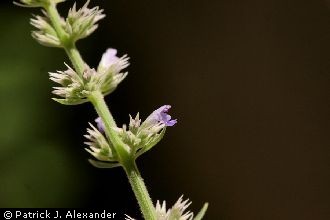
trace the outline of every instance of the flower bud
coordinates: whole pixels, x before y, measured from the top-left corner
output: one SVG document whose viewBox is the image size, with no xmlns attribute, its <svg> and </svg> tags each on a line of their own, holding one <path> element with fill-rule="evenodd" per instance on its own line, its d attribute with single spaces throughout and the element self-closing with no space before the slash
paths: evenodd
<svg viewBox="0 0 330 220">
<path fill-rule="evenodd" d="M 103 135 L 100 131 L 91 124 L 89 124 L 91 128 L 88 128 L 87 131 L 88 134 L 84 137 L 88 139 L 88 141 L 84 143 L 89 147 L 84 149 L 88 152 L 93 156 L 98 160 L 91 160 L 90 158 L 89 162 L 93 165 L 99 168 L 110 168 L 114 167 L 119 166 L 116 154 L 114 153 L 113 148 L 110 142 Z"/>
<path fill-rule="evenodd" d="M 72 68 L 67 65 L 66 65 L 68 69 L 64 71 L 57 71 L 57 73 L 49 73 L 50 75 L 50 79 L 55 82 L 61 85 L 57 87 L 53 87 L 54 89 L 53 94 L 55 94 L 63 98 L 60 99 L 56 98 L 53 99 L 56 101 L 62 104 L 71 105 L 75 105 L 83 103 L 88 101 L 87 96 L 89 94 L 89 90 L 88 92 L 85 87 L 85 83 L 82 77 L 79 76 Z M 92 71 L 93 70 L 89 70 L 89 67 L 85 66 L 88 71 Z"/>
<path fill-rule="evenodd" d="M 128 73 L 126 72 L 120 72 L 124 69 L 129 65 L 129 56 L 125 55 L 121 57 L 117 57 L 117 50 L 112 48 L 108 48 L 102 57 L 98 67 L 97 72 L 102 75 L 102 83 L 101 90 L 104 95 L 106 95 L 110 93 L 114 90 L 115 90 L 119 83 L 124 80 Z"/>
<path fill-rule="evenodd" d="M 80 39 L 81 39 L 85 38 L 91 34 L 96 30 L 98 26 L 96 23 L 100 20 L 104 18 L 105 16 L 106 15 L 102 14 L 103 10 L 100 10 L 98 6 L 97 6 L 93 8 L 88 8 L 88 3 L 89 5 L 90 0 L 88 0 L 84 5 L 83 7 L 77 10 L 76 7 L 76 3 L 74 3 L 73 7 L 69 10 L 68 15 L 66 19 L 64 28 L 65 30 L 69 35 L 72 41 L 75 42 Z"/>
<path fill-rule="evenodd" d="M 41 45 L 52 47 L 61 47 L 61 43 L 54 28 L 53 27 L 46 13 L 44 11 L 44 16 L 37 16 L 39 15 L 33 16 L 35 17 L 30 20 L 31 25 L 32 25 L 38 29 L 39 30 L 32 31 L 32 37 L 36 39 Z"/>
<path fill-rule="evenodd" d="M 155 208 L 156 219 L 159 220 L 193 220 L 194 214 L 191 212 L 185 210 L 190 206 L 191 202 L 190 203 L 189 199 L 183 201 L 183 196 L 181 196 L 178 200 L 171 208 L 167 210 L 166 207 L 166 200 L 161 203 L 157 200 Z M 124 216 L 126 216 L 125 220 L 134 220 L 133 218 L 127 215 Z M 197 216 L 201 218 L 194 218 L 196 219 L 202 219 L 203 215 L 201 216 Z"/>
<path fill-rule="evenodd" d="M 174 205 L 173 207 L 168 210 L 166 210 L 166 203 L 164 200 L 162 204 L 157 200 L 156 207 L 155 206 L 156 216 L 157 220 L 170 220 L 174 219 L 183 220 L 192 220 L 193 218 L 193 213 L 189 211 L 185 212 L 185 210 L 189 207 L 191 203 L 189 200 L 189 199 L 183 201 L 183 197 L 182 195 Z"/>
</svg>

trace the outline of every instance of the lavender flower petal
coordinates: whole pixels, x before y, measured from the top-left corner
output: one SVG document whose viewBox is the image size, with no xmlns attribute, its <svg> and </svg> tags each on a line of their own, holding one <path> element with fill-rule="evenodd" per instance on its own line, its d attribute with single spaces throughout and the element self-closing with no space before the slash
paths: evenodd
<svg viewBox="0 0 330 220">
<path fill-rule="evenodd" d="M 162 106 L 153 112 L 145 121 L 146 124 L 151 125 L 155 125 L 159 123 L 163 123 L 166 126 L 172 126 L 176 124 L 177 123 L 177 119 L 171 120 L 171 116 L 167 114 L 169 110 L 172 107 L 169 105 L 166 105 Z"/>
<path fill-rule="evenodd" d="M 116 56 L 117 52 L 117 50 L 112 48 L 108 48 L 110 49 L 107 49 L 105 53 L 103 55 L 100 62 L 100 66 L 103 66 L 101 67 L 106 69 L 108 68 L 112 65 L 116 63 L 120 60 L 120 58 Z"/>
<path fill-rule="evenodd" d="M 100 132 L 103 133 L 105 132 L 105 127 L 103 122 L 101 118 L 99 116 L 96 120 L 95 118 L 95 122 L 97 123 L 97 127 Z"/>
</svg>

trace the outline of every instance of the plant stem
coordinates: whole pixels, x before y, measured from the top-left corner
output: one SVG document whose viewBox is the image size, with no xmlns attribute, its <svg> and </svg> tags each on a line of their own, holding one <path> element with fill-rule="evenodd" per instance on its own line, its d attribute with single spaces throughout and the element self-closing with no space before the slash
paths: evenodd
<svg viewBox="0 0 330 220">
<path fill-rule="evenodd" d="M 102 93 L 98 91 L 95 91 L 90 94 L 88 98 L 94 106 L 95 109 L 99 116 L 100 116 L 105 127 L 105 132 L 107 136 L 111 141 L 115 149 L 114 150 L 118 157 L 120 162 L 123 163 L 130 157 L 130 148 L 122 142 L 122 140 L 118 137 L 117 133 L 112 129 L 116 127 L 116 123 L 107 106 L 104 100 Z"/>
<path fill-rule="evenodd" d="M 115 121 L 104 100 L 103 94 L 99 91 L 93 91 L 88 97 L 88 98 L 94 106 L 95 110 L 104 122 L 106 135 L 113 145 L 114 147 L 114 151 L 117 155 L 120 162 L 124 168 L 143 215 L 146 220 L 156 220 L 155 211 L 153 204 L 143 180 L 137 167 L 133 156 L 131 156 L 130 148 L 124 143 L 113 129 L 117 127 Z M 79 52 L 72 41 L 61 25 L 61 18 L 56 8 L 56 4 L 50 2 L 45 8 L 61 42 L 63 47 L 71 61 L 75 69 L 81 77 L 83 75 L 85 64 Z"/>
<path fill-rule="evenodd" d="M 74 44 L 73 44 L 66 47 L 64 48 L 69 58 L 75 69 L 80 76 L 82 76 L 85 68 L 85 65 L 83 60 L 79 52 Z"/>
<path fill-rule="evenodd" d="M 56 4 L 51 2 L 45 6 L 45 10 L 46 10 L 52 23 L 55 30 L 59 39 L 60 39 L 62 45 L 74 67 L 77 72 L 80 76 L 82 76 L 85 68 L 84 62 L 79 52 L 76 48 L 75 44 L 72 41 L 72 39 L 69 39 L 69 35 L 66 33 L 61 24 L 61 18 L 57 10 L 56 5 Z"/>
<path fill-rule="evenodd" d="M 45 4 L 45 6 L 44 7 L 47 12 L 48 15 L 58 36 L 62 43 L 64 43 L 61 41 L 68 39 L 68 35 L 64 30 L 61 25 L 62 21 L 60 16 L 57 10 L 56 5 L 54 2 L 50 1 L 49 3 Z"/>
<path fill-rule="evenodd" d="M 145 220 L 156 220 L 155 211 L 155 210 L 146 187 L 142 177 L 141 176 L 137 167 L 134 160 L 130 160 L 131 163 L 125 165 L 124 168 L 128 177 L 129 181 L 137 199 L 142 212 Z"/>
</svg>

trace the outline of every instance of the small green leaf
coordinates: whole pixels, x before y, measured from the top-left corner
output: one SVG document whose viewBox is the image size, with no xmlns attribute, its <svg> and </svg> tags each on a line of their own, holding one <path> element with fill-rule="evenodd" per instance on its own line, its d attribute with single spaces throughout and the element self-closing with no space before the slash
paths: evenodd
<svg viewBox="0 0 330 220">
<path fill-rule="evenodd" d="M 200 211 L 196 216 L 194 219 L 195 220 L 202 220 L 202 219 L 204 216 L 208 208 L 208 203 L 205 203 Z"/>
<path fill-rule="evenodd" d="M 51 98 L 55 101 L 61 104 L 68 105 L 76 105 L 85 103 L 89 101 L 90 100 L 85 99 L 81 99 L 71 100 L 65 99 Z"/>
<path fill-rule="evenodd" d="M 98 161 L 91 159 L 88 160 L 94 167 L 99 168 L 112 168 L 122 166 L 118 163 L 111 163 Z"/>
</svg>

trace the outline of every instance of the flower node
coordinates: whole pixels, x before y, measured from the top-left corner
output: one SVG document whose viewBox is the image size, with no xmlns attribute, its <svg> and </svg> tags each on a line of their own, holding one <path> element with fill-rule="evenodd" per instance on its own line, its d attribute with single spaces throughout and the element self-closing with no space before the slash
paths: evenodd
<svg viewBox="0 0 330 220">
<path fill-rule="evenodd" d="M 131 148 L 131 152 L 136 159 L 138 157 L 149 150 L 159 142 L 163 137 L 165 133 L 166 127 L 171 126 L 177 123 L 177 120 L 171 120 L 171 116 L 167 114 L 171 106 L 165 105 L 156 110 L 148 116 L 146 120 L 141 124 L 141 120 L 138 113 L 134 119 L 130 116 L 130 120 L 128 128 L 125 124 L 120 128 L 114 128 L 114 129 L 125 144 Z M 96 119 L 97 126 L 101 132 L 104 132 L 104 125 L 101 118 Z"/>
<path fill-rule="evenodd" d="M 68 33 L 71 38 L 72 41 L 74 42 L 80 39 L 85 38 L 91 34 L 96 30 L 98 26 L 96 23 L 100 20 L 104 18 L 105 16 L 102 9 L 101 8 L 100 10 L 98 6 L 92 8 L 88 8 L 88 3 L 89 5 L 90 0 L 88 0 L 84 5 L 83 7 L 77 10 L 76 7 L 76 3 L 74 3 L 73 7 L 69 10 L 64 26 L 64 30 Z"/>
<path fill-rule="evenodd" d="M 58 71 L 55 73 L 50 73 L 50 79 L 57 83 L 61 85 L 54 88 L 53 93 L 61 97 L 60 99 L 56 98 L 54 100 L 67 105 L 75 105 L 83 103 L 88 101 L 88 97 L 90 93 L 96 91 L 100 91 L 104 95 L 110 94 L 127 75 L 127 72 L 123 73 L 121 71 L 129 65 L 127 54 L 120 58 L 116 56 L 117 51 L 114 49 L 108 49 L 103 55 L 97 71 L 85 65 L 85 69 L 81 77 L 77 72 L 67 65 L 66 65 L 68 69 L 64 71 Z"/>
</svg>

